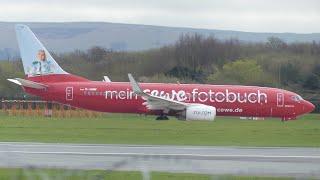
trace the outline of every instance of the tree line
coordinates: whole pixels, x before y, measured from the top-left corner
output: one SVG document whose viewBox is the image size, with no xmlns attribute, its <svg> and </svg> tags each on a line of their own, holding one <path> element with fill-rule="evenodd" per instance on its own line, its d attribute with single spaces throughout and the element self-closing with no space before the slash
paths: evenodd
<svg viewBox="0 0 320 180">
<path fill-rule="evenodd" d="M 53 54 L 58 63 L 67 71 L 74 74 L 80 75 L 93 80 L 102 80 L 103 75 L 107 75 L 114 81 L 127 81 L 127 73 L 132 73 L 143 82 L 166 82 L 195 83 L 228 84 L 255 85 L 284 88 L 301 94 L 306 98 L 318 104 L 320 97 L 319 93 L 320 85 L 320 42 L 305 42 L 287 43 L 283 40 L 276 37 L 270 37 L 267 42 L 254 43 L 248 42 L 243 42 L 233 38 L 225 40 L 218 39 L 213 36 L 204 36 L 197 34 L 183 34 L 175 44 L 165 46 L 161 48 L 142 51 L 129 52 L 123 51 L 115 51 L 101 47 L 93 47 L 84 51 L 80 50 L 59 54 Z M 12 90 L 12 86 L 7 83 L 4 78 L 23 76 L 23 70 L 20 61 L 0 63 L 0 92 L 1 96 L 13 96 L 17 94 L 21 95 L 20 91 Z"/>
</svg>

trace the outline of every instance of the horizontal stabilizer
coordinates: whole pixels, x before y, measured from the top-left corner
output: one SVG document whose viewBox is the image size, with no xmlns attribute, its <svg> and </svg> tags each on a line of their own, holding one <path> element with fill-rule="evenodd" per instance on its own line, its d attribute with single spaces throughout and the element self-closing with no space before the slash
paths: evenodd
<svg viewBox="0 0 320 180">
<path fill-rule="evenodd" d="M 19 78 L 14 78 L 16 79 L 6 79 L 9 81 L 24 87 L 32 88 L 37 89 L 44 89 L 48 88 L 48 86 L 40 83 L 34 82 L 32 81 Z"/>
</svg>

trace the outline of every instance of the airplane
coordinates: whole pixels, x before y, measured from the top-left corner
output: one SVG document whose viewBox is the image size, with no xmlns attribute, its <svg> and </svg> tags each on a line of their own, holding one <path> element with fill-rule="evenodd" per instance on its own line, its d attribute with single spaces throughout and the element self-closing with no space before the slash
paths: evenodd
<svg viewBox="0 0 320 180">
<path fill-rule="evenodd" d="M 156 120 L 167 120 L 169 116 L 174 116 L 181 120 L 208 121 L 213 121 L 216 116 L 262 117 L 270 117 L 279 118 L 284 121 L 296 119 L 299 116 L 313 111 L 315 106 L 297 94 L 286 90 L 275 88 L 267 87 L 232 85 L 222 85 L 167 83 L 138 83 L 131 74 L 128 74 L 129 82 L 113 82 L 106 76 L 103 81 L 92 81 L 82 77 L 68 73 L 62 69 L 27 25 L 18 24 L 15 28 L 24 70 L 25 74 L 25 78 L 7 79 L 10 81 L 21 86 L 25 92 L 34 95 L 41 97 L 43 100 L 65 104 L 75 107 L 102 112 L 123 113 L 152 114 L 157 116 Z"/>
</svg>

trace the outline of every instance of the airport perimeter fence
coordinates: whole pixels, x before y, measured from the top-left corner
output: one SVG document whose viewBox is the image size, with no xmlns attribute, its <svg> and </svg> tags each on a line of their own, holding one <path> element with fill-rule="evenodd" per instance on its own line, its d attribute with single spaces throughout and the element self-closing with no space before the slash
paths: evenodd
<svg viewBox="0 0 320 180">
<path fill-rule="evenodd" d="M 35 157 L 36 158 L 43 158 L 43 156 L 31 156 L 28 158 L 22 158 L 19 156 L 24 156 L 28 154 L 18 154 L 11 150 L 10 146 L 9 146 L 1 150 L 0 156 L 6 156 L 6 162 L 2 162 L 0 163 L 6 167 L 16 168 L 14 172 L 7 176 L 7 179 L 12 180 L 103 180 L 123 179 L 128 180 L 132 179 L 126 177 L 132 177 L 134 180 L 139 179 L 145 180 L 160 179 L 159 175 L 156 179 L 153 169 L 155 168 L 163 167 L 163 172 L 188 173 L 194 172 L 205 174 L 212 180 L 225 180 L 230 179 L 230 176 L 220 175 L 209 175 L 207 168 L 205 165 L 198 162 L 194 162 L 193 160 L 176 155 L 143 155 L 145 156 L 137 155 L 128 155 L 113 156 L 109 161 L 93 160 L 93 161 L 86 159 L 84 163 L 80 163 L 74 167 L 77 162 L 70 162 L 71 166 L 58 166 L 50 165 L 50 161 L 58 162 L 61 161 L 65 161 L 62 156 L 54 160 L 46 159 L 47 162 L 39 166 L 31 165 Z M 169 176 L 162 176 L 170 179 L 174 179 L 175 174 L 166 174 Z M 127 176 L 119 175 L 116 174 L 120 174 L 123 173 Z M 75 159 L 82 158 L 75 156 Z M 30 162 L 27 162 L 26 159 L 30 159 Z M 186 178 L 190 180 L 195 178 Z M 179 179 L 181 179 L 181 173 Z M 187 174 L 183 176 L 189 176 Z M 161 172 L 157 171 L 158 174 Z M 99 156 L 97 156 L 98 160 Z"/>
<path fill-rule="evenodd" d="M 1 100 L 0 109 L 1 113 L 4 114 L 11 116 L 33 116 L 56 117 L 66 118 L 71 117 L 99 117 L 103 115 L 104 113 L 97 112 L 73 107 L 66 105 L 60 104 L 55 102 L 51 102 L 38 100 Z"/>
<path fill-rule="evenodd" d="M 16 172 L 15 172 L 8 176 L 9 180 L 78 180 L 110 180 L 119 179 L 123 180 L 138 179 L 144 180 L 163 179 L 183 179 L 184 176 L 187 179 L 197 179 L 198 176 L 194 174 L 202 174 L 201 179 L 224 180 L 237 179 L 236 176 L 227 175 L 211 174 L 205 166 L 199 163 L 196 163 L 191 160 L 181 158 L 177 156 L 162 156 L 152 155 L 144 157 L 124 157 L 120 160 L 115 161 L 111 161 L 108 163 L 103 163 L 105 167 L 104 169 L 98 168 L 95 171 L 95 167 L 101 166 L 101 164 L 92 164 L 88 163 L 77 168 L 48 166 L 43 166 L 39 167 L 30 165 L 26 162 L 20 162 L 19 157 L 15 157 L 8 153 L 7 155 L 12 157 L 12 160 L 19 162 L 22 166 L 17 167 Z M 166 166 L 165 170 L 161 171 L 153 171 L 149 164 L 162 164 L 162 166 Z M 240 173 L 237 176 L 247 176 L 246 172 Z M 178 168 L 182 166 L 184 170 Z M 116 175 L 123 173 L 126 175 Z M 156 174 L 160 174 L 158 178 Z M 166 170 L 171 167 L 171 170 Z M 185 172 L 186 168 L 188 172 Z M 165 173 L 165 175 L 160 175 Z"/>
</svg>

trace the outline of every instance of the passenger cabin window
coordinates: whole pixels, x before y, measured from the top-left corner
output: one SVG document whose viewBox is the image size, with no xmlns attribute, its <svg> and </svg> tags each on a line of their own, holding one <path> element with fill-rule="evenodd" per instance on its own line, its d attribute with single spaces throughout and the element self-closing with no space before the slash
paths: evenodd
<svg viewBox="0 0 320 180">
<path fill-rule="evenodd" d="M 84 96 L 105 96 L 106 94 L 106 92 L 98 91 L 83 91 Z"/>
</svg>

